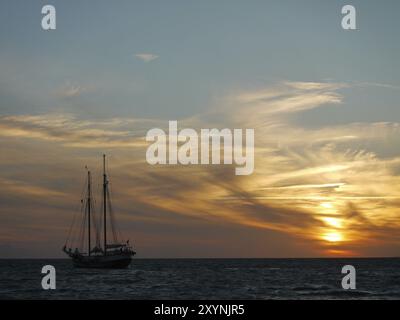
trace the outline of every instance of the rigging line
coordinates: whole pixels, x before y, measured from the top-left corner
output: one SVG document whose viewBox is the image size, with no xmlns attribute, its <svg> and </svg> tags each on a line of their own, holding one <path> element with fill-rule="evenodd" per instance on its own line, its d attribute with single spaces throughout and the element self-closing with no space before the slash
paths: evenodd
<svg viewBox="0 0 400 320">
<path fill-rule="evenodd" d="M 73 237 L 73 247 L 79 247 L 79 235 L 81 231 L 81 230 L 78 225 L 77 226 L 74 230 Z M 82 217 L 83 214 L 85 203 L 83 199 L 83 197 L 86 195 L 82 195 L 82 199 L 81 206 L 79 213 Z"/>
<path fill-rule="evenodd" d="M 67 238 L 65 242 L 65 246 L 66 245 L 70 242 L 72 232 L 74 228 L 76 221 L 76 219 L 78 215 L 78 207 L 74 212 L 72 224 L 70 226 Z M 82 212 L 83 200 L 80 205 L 79 212 Z"/>
<path fill-rule="evenodd" d="M 109 203 L 110 209 L 109 207 L 110 213 L 110 218 L 112 226 L 113 236 L 115 243 L 117 243 L 120 241 L 124 241 L 124 239 L 123 235 L 118 227 L 118 224 L 115 218 L 115 214 L 112 206 L 111 193 L 111 183 L 107 195 L 109 199 Z"/>
<path fill-rule="evenodd" d="M 95 233 L 95 239 L 96 247 L 99 247 L 100 245 L 100 235 L 98 223 L 96 208 L 97 203 L 95 198 L 91 199 L 93 200 L 92 213 L 93 211 L 93 221 Z"/>
<path fill-rule="evenodd" d="M 78 247 L 82 249 L 83 252 L 84 248 L 84 240 L 86 228 L 87 208 L 87 201 L 86 201 L 88 193 L 86 191 L 85 196 L 85 206 L 84 211 L 83 218 L 81 223 L 80 236 L 78 240 Z"/>
<path fill-rule="evenodd" d="M 116 243 L 120 242 L 119 241 L 118 226 L 116 222 L 115 215 L 112 205 L 110 193 L 110 190 L 108 193 L 110 208 L 110 216 L 112 225 L 112 229 L 114 241 Z"/>
<path fill-rule="evenodd" d="M 103 229 L 104 219 L 103 215 L 103 211 L 104 195 L 102 191 L 101 192 L 101 201 L 99 207 L 100 209 L 98 215 L 99 226 L 99 230 L 100 236 Z M 103 186 L 102 184 L 98 184 L 99 191 L 100 190 L 102 190 Z"/>
<path fill-rule="evenodd" d="M 71 235 L 72 230 L 75 224 L 76 216 L 77 216 L 77 212 L 79 210 L 77 210 L 75 211 L 74 212 L 73 219 L 71 224 L 69 228 L 69 229 L 65 243 L 65 246 L 67 246 L 69 242 Z"/>
<path fill-rule="evenodd" d="M 88 203 L 87 199 L 88 197 L 88 193 L 87 186 L 89 182 L 88 177 L 85 180 L 83 195 L 82 200 L 83 198 L 83 204 L 81 214 L 83 218 L 81 222 L 81 227 L 79 231 L 79 236 L 77 245 L 78 245 L 79 248 L 83 242 L 84 233 L 86 225 L 86 215 Z"/>
<path fill-rule="evenodd" d="M 79 242 L 79 246 L 84 252 L 85 246 L 85 241 L 84 241 L 86 234 L 86 226 L 87 214 L 87 210 L 85 210 L 85 213 L 83 219 L 82 230 L 81 237 Z"/>
<path fill-rule="evenodd" d="M 114 240 L 117 244 L 120 240 L 122 243 L 125 239 L 117 222 L 115 213 L 112 206 L 111 197 L 111 191 L 109 191 L 108 196 L 109 198 L 111 219 L 113 234 Z"/>
<path fill-rule="evenodd" d="M 78 208 L 80 213 L 82 210 L 83 203 L 83 199 L 85 188 L 83 185 L 80 195 L 81 197 L 80 196 L 81 201 L 79 205 L 76 206 L 76 210 L 74 210 L 74 213 L 72 222 L 69 228 L 69 229 L 66 241 L 65 240 L 65 245 L 67 245 L 68 244 L 71 237 L 71 234 L 73 229 L 75 225 L 76 218 L 78 214 Z"/>
<path fill-rule="evenodd" d="M 93 193 L 92 188 L 90 188 L 90 192 L 89 196 L 91 200 L 90 203 L 91 221 L 93 222 L 91 230 L 93 228 L 95 232 L 96 240 L 96 244 L 97 242 L 97 222 L 95 216 L 96 218 L 95 205 L 95 198 L 93 197 Z"/>
<path fill-rule="evenodd" d="M 98 211 L 96 219 L 97 219 L 97 223 L 99 235 L 99 237 L 101 237 L 102 223 L 103 223 L 102 216 L 102 210 L 101 207 L 99 211 Z M 97 184 L 97 189 L 100 190 L 100 184 Z M 103 197 L 101 196 L 101 203 L 103 203 L 103 199 L 102 199 Z M 102 192 L 101 193 L 102 195 Z M 97 201 L 96 202 L 97 204 Z"/>
<path fill-rule="evenodd" d="M 114 214 L 112 208 L 111 202 L 109 189 L 107 187 L 107 193 L 108 207 L 110 218 L 110 223 L 113 237 L 114 243 L 118 243 L 118 240 L 116 232 L 114 217 Z"/>
</svg>

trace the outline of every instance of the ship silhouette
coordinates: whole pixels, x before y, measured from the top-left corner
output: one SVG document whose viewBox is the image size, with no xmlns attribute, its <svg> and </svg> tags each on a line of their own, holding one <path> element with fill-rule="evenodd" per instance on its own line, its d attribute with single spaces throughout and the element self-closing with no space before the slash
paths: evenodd
<svg viewBox="0 0 400 320">
<path fill-rule="evenodd" d="M 66 242 L 62 250 L 72 259 L 74 267 L 81 268 L 125 268 L 129 266 L 133 257 L 136 253 L 129 244 L 129 240 L 123 242 L 122 237 L 117 227 L 111 204 L 109 185 L 106 172 L 106 158 L 103 154 L 103 174 L 102 197 L 101 214 L 96 216 L 95 207 L 95 200 L 92 195 L 92 184 L 91 173 L 87 168 L 87 180 L 81 201 L 80 219 L 80 227 L 77 229 L 77 220 L 75 216 L 68 234 Z M 112 242 L 108 244 L 107 234 L 111 230 L 112 238 Z M 92 247 L 92 234 L 93 230 L 95 237 L 95 245 Z"/>
</svg>

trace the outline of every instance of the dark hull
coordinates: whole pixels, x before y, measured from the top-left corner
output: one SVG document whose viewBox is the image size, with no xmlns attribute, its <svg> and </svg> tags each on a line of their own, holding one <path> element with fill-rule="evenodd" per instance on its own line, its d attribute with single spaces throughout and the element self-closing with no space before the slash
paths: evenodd
<svg viewBox="0 0 400 320">
<path fill-rule="evenodd" d="M 110 269 L 118 269 L 127 268 L 130 264 L 132 259 L 130 255 L 114 255 L 112 256 L 102 256 L 86 257 L 88 256 L 73 257 L 73 263 L 74 267 L 79 268 L 87 268 Z"/>
</svg>

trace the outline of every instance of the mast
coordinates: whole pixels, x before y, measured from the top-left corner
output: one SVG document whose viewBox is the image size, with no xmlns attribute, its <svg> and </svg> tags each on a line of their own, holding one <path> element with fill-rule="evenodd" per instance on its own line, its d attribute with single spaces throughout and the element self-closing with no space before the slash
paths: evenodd
<svg viewBox="0 0 400 320">
<path fill-rule="evenodd" d="M 87 199 L 88 217 L 88 254 L 90 257 L 91 253 L 91 224 L 90 226 L 91 220 L 91 174 L 89 170 L 88 172 L 88 195 Z"/>
<path fill-rule="evenodd" d="M 103 215 L 104 223 L 104 255 L 106 255 L 107 245 L 107 231 L 106 220 L 106 216 L 107 208 L 106 210 L 107 189 L 107 180 L 105 164 L 105 154 L 103 154 L 103 211 L 104 217 Z"/>
</svg>

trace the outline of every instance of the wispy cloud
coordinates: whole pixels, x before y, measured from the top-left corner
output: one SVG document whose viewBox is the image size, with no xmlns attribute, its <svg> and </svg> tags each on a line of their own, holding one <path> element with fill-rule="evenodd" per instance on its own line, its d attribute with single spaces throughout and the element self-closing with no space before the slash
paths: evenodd
<svg viewBox="0 0 400 320">
<path fill-rule="evenodd" d="M 159 58 L 159 56 L 151 53 L 139 53 L 135 54 L 135 57 L 147 63 L 155 60 Z"/>
<path fill-rule="evenodd" d="M 56 92 L 58 96 L 65 98 L 70 98 L 77 97 L 83 94 L 92 90 L 94 89 L 68 81 Z"/>
<path fill-rule="evenodd" d="M 59 142 L 68 147 L 93 148 L 122 148 L 142 146 L 145 144 L 142 137 L 145 133 L 145 124 L 154 122 L 152 120 L 142 119 L 128 119 L 118 118 L 103 120 L 85 120 L 77 119 L 75 116 L 63 114 L 48 114 L 44 115 L 25 115 L 0 117 L 0 136 L 21 138 L 28 139 L 35 139 Z"/>
</svg>

